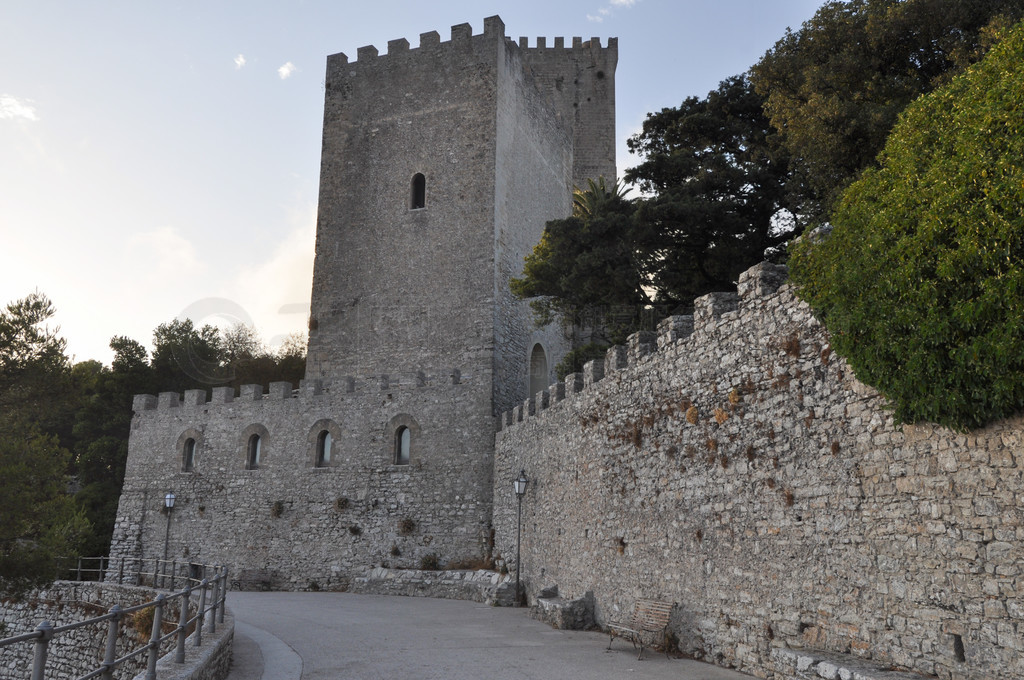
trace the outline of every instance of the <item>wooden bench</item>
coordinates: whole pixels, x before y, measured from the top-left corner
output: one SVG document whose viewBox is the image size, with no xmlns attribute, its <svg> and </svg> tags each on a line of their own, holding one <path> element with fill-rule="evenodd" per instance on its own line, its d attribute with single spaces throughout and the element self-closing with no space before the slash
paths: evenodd
<svg viewBox="0 0 1024 680">
<path fill-rule="evenodd" d="M 638 599 L 635 604 L 632 614 L 627 622 L 609 622 L 607 626 L 610 637 L 607 649 L 611 649 L 612 640 L 616 637 L 622 637 L 632 640 L 635 649 L 639 646 L 638 660 L 642 658 L 643 651 L 645 646 L 653 646 L 661 644 L 668 657 L 668 628 L 670 616 L 675 603 L 666 602 L 648 599 Z M 651 642 L 647 643 L 648 638 Z"/>
<path fill-rule="evenodd" d="M 251 590 L 270 591 L 275 575 L 275 571 L 268 569 L 242 569 L 231 581 L 231 590 Z"/>
</svg>

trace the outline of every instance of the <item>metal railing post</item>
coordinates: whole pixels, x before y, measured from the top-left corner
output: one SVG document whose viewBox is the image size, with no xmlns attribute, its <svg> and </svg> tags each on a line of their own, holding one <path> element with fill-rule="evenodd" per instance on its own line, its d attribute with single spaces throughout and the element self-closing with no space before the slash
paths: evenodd
<svg viewBox="0 0 1024 680">
<path fill-rule="evenodd" d="M 82 558 L 78 556 L 77 565 L 76 581 L 81 581 Z"/>
<path fill-rule="evenodd" d="M 221 597 L 219 613 L 219 623 L 223 624 L 224 620 L 226 604 L 226 595 L 228 588 L 228 572 L 225 566 L 221 571 L 221 578 L 222 582 L 221 591 Z"/>
<path fill-rule="evenodd" d="M 216 633 L 216 621 L 219 601 L 220 583 L 219 578 L 214 578 L 213 585 L 213 602 L 208 631 L 211 635 Z"/>
<path fill-rule="evenodd" d="M 34 650 L 34 656 L 31 680 L 43 680 L 45 667 L 48 653 L 48 645 L 53 636 L 53 627 L 50 622 L 43 620 L 35 630 L 40 633 L 40 637 L 36 640 Z"/>
<path fill-rule="evenodd" d="M 201 589 L 200 600 L 197 622 L 195 629 L 195 646 L 200 647 L 202 643 L 202 632 L 206 614 L 206 598 L 208 585 L 208 581 L 204 579 L 200 585 Z"/>
<path fill-rule="evenodd" d="M 188 619 L 188 610 L 192 588 L 191 584 L 188 584 L 180 597 L 180 607 L 179 624 L 177 633 L 175 663 L 182 664 L 185 662 L 185 652 L 186 630 Z"/>
<path fill-rule="evenodd" d="M 173 591 L 175 588 L 176 563 L 176 560 L 171 562 L 170 579 L 170 585 L 169 589 Z"/>
<path fill-rule="evenodd" d="M 163 609 L 166 598 L 165 594 L 160 594 L 156 600 L 152 630 L 149 648 L 146 680 L 156 680 L 156 667 L 160 652 L 160 640 L 161 634 Z"/>
<path fill-rule="evenodd" d="M 124 568 L 125 562 L 125 558 L 122 556 L 119 561 L 118 580 L 119 585 L 123 584 Z"/>
<path fill-rule="evenodd" d="M 116 646 L 118 635 L 120 621 L 122 617 L 120 605 L 114 604 L 108 612 L 114 615 L 109 622 L 103 666 L 103 671 L 100 677 L 103 680 L 112 680 L 114 667 L 113 664 L 116 658 Z"/>
<path fill-rule="evenodd" d="M 153 579 L 152 584 L 154 588 L 159 587 L 157 583 L 157 577 L 159 570 L 159 558 L 154 558 Z"/>
</svg>

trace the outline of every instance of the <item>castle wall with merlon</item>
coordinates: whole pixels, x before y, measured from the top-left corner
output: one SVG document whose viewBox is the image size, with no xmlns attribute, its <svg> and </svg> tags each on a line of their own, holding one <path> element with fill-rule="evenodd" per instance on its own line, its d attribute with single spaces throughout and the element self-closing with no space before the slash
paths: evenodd
<svg viewBox="0 0 1024 680">
<path fill-rule="evenodd" d="M 593 593 L 598 623 L 624 619 L 637 598 L 659 598 L 679 603 L 671 627 L 682 652 L 768 678 L 805 677 L 813 655 L 791 650 L 822 649 L 874 660 L 875 668 L 897 665 L 938 678 L 1024 678 L 1024 423 L 1019 416 L 966 434 L 931 425 L 897 426 L 880 395 L 857 381 L 844 361 L 832 353 L 827 334 L 785 281 L 784 268 L 763 264 L 741 275 L 738 294 L 715 294 L 697 300 L 693 317 L 671 317 L 653 333 L 638 334 L 599 361 L 504 415 L 496 442 L 494 504 L 497 552 L 515 555 L 516 504 L 511 481 L 524 469 L 530 482 L 523 504 L 521 570 L 531 596 L 555 583 L 566 600 Z M 826 677 L 836 677 L 834 659 L 821 663 Z"/>
<path fill-rule="evenodd" d="M 264 573 L 272 587 L 284 589 L 343 589 L 369 566 L 419 567 L 421 558 L 432 553 L 444 562 L 478 558 L 487 552 L 490 538 L 490 481 L 493 416 L 476 397 L 478 376 L 452 375 L 389 375 L 347 379 L 327 384 L 307 380 L 294 392 L 288 383 L 272 383 L 268 391 L 257 385 L 244 385 L 238 398 L 229 387 L 136 397 L 126 477 L 113 538 L 113 557 L 162 558 L 166 539 L 169 560 L 226 564 L 235 575 L 254 570 Z M 409 465 L 395 465 L 393 431 L 399 422 L 413 431 Z M 332 434 L 329 462 L 317 466 L 317 439 L 324 430 Z M 261 435 L 259 466 L 249 470 L 247 444 L 252 433 Z M 193 470 L 184 471 L 184 444 L 190 438 L 197 443 Z M 162 498 L 171 490 L 177 497 L 171 517 L 162 512 Z M 458 423 L 458 436 L 450 434 L 447 423 Z"/>
<path fill-rule="evenodd" d="M 371 46 L 359 48 L 355 61 L 337 53 L 327 59 L 319 205 L 306 380 L 294 394 L 290 385 L 243 386 L 237 398 L 229 388 L 137 398 L 126 475 L 112 547 L 114 556 L 162 558 L 179 560 L 204 560 L 271 575 L 274 588 L 344 588 L 369 566 L 412 567 L 431 554 L 444 563 L 489 557 L 494 417 L 528 396 L 532 353 L 540 346 L 549 359 L 539 384 L 548 384 L 570 343 L 559 328 L 535 329 L 526 303 L 512 297 L 509 286 L 549 220 L 569 215 L 576 175 L 595 169 L 614 176 L 614 44 L 576 40 L 571 47 L 531 48 L 508 39 L 499 17 L 490 17 L 476 36 L 468 24 L 454 25 L 446 42 L 435 32 L 423 33 L 415 49 L 404 39 L 389 41 L 386 54 Z M 318 465 L 316 448 L 324 431 L 334 442 L 328 465 Z M 408 464 L 396 460 L 396 447 L 405 428 L 412 434 Z M 260 465 L 249 470 L 247 446 L 252 434 L 260 436 Z M 179 498 L 170 519 L 158 512 L 168 491 Z M 185 470 L 187 443 L 195 442 L 195 466 Z"/>
</svg>

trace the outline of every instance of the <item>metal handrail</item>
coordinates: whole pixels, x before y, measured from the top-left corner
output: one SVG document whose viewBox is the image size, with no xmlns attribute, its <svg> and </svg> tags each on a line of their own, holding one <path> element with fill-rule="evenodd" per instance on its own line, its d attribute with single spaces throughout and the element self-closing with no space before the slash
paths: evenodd
<svg viewBox="0 0 1024 680">
<path fill-rule="evenodd" d="M 146 680 L 156 680 L 156 664 L 160 654 L 160 644 L 176 636 L 174 664 L 184 664 L 186 638 L 191 627 L 194 631 L 194 645 L 201 647 L 204 622 L 210 634 L 215 634 L 218 621 L 223 624 L 227 587 L 227 568 L 222 566 L 187 563 L 179 565 L 189 572 L 178 577 L 178 563 L 164 560 L 145 560 L 120 558 L 116 574 L 116 583 L 123 584 L 126 576 L 135 581 L 132 585 L 144 585 L 150 578 L 153 589 L 166 585 L 169 578 L 169 590 L 174 591 L 176 578 L 182 578 L 184 589 L 166 594 L 162 593 L 153 601 L 124 608 L 115 603 L 107 614 L 57 627 L 44 620 L 32 631 L 0 640 L 0 649 L 30 641 L 35 641 L 33 664 L 30 680 L 43 680 L 50 641 L 61 634 L 86 626 L 106 622 L 108 626 L 104 659 L 101 665 L 80 676 L 77 680 L 111 679 L 114 670 L 126 662 L 148 652 Z M 150 608 L 154 609 L 153 625 L 149 642 L 119 658 L 115 655 L 122 620 L 125 616 Z M 79 558 L 76 566 L 70 570 L 77 578 L 67 580 L 115 582 L 110 570 L 111 562 L 107 557 Z M 178 622 L 173 631 L 162 634 L 164 607 L 175 600 L 180 600 Z M 188 616 L 189 603 L 195 590 L 199 590 L 199 604 L 194 616 Z M 83 568 L 83 561 L 98 560 L 97 568 Z M 207 606 L 207 592 L 212 588 L 212 604 Z M 153 565 L 153 571 L 145 571 L 146 562 Z M 125 566 L 138 566 L 126 571 Z M 96 577 L 83 579 L 83 575 Z"/>
</svg>

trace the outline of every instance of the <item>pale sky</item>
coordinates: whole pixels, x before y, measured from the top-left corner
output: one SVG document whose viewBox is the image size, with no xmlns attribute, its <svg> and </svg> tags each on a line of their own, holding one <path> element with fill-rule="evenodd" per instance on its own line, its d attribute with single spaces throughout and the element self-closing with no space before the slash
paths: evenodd
<svg viewBox="0 0 1024 680">
<path fill-rule="evenodd" d="M 253 324 L 271 346 L 293 331 L 304 331 L 309 306 L 319 174 L 325 56 L 342 51 L 355 60 L 357 47 L 373 44 L 384 54 L 388 40 L 405 37 L 416 48 L 421 33 L 435 30 L 448 41 L 452 24 L 469 23 L 480 34 L 485 16 L 500 15 L 510 38 L 562 37 L 619 37 L 619 61 L 616 73 L 618 172 L 634 164 L 624 141 L 639 129 L 647 113 L 678 105 L 688 96 L 703 96 L 725 78 L 743 72 L 791 28 L 810 18 L 823 0 L 525 0 L 510 3 L 470 0 L 424 2 L 323 0 L 281 1 L 5 0 L 0 11 L 0 307 L 37 289 L 51 298 L 59 311 L 56 320 L 76 361 L 113 358 L 107 343 L 113 335 L 126 335 L 150 346 L 154 327 L 178 317 L 224 326 L 239 320 Z"/>
</svg>

